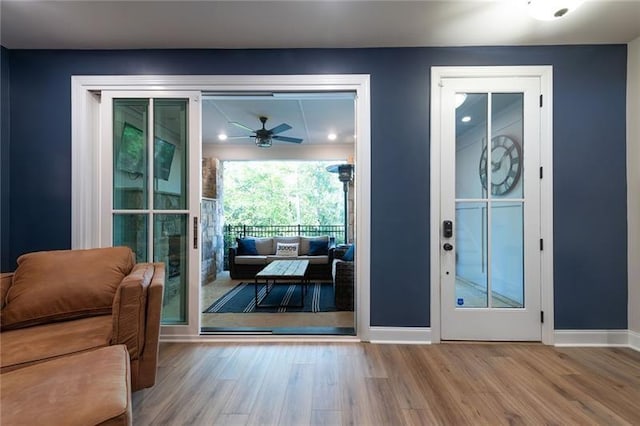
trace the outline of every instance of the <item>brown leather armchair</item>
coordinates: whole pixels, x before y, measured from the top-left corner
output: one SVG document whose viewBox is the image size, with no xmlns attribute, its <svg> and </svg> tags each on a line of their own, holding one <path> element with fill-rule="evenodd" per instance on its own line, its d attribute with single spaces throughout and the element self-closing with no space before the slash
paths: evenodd
<svg viewBox="0 0 640 426">
<path fill-rule="evenodd" d="M 19 257 L 16 272 L 2 275 L 0 300 L 2 327 L 0 353 L 0 372 L 3 373 L 46 361 L 111 345 L 125 344 L 130 356 L 132 391 L 148 387 L 155 383 L 162 302 L 165 279 L 165 265 L 161 263 L 135 263 L 135 256 L 128 247 L 114 247 L 85 250 L 66 250 L 30 253 Z"/>
</svg>

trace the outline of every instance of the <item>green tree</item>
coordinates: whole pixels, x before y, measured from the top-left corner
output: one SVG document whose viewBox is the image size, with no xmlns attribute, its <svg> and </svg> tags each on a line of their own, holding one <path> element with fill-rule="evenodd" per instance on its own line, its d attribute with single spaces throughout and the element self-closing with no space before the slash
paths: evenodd
<svg viewBox="0 0 640 426">
<path fill-rule="evenodd" d="M 224 212 L 226 224 L 267 225 L 339 225 L 343 223 L 344 213 L 342 185 L 339 181 L 337 175 L 326 171 L 327 166 L 336 162 L 316 161 L 307 162 L 297 161 L 224 161 Z"/>
</svg>

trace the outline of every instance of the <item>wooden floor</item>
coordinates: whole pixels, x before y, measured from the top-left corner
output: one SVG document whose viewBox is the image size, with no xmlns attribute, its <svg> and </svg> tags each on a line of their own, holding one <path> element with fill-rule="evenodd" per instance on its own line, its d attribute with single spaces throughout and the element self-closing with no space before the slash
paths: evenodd
<svg viewBox="0 0 640 426">
<path fill-rule="evenodd" d="M 640 353 L 627 348 L 556 348 L 535 344 L 487 344 L 379 345 L 363 343 L 311 343 L 211 344 L 169 343 L 161 344 L 158 380 L 153 388 L 133 393 L 134 425 L 317 425 L 458 425 L 505 424 L 612 425 L 625 424 L 640 425 Z"/>
</svg>

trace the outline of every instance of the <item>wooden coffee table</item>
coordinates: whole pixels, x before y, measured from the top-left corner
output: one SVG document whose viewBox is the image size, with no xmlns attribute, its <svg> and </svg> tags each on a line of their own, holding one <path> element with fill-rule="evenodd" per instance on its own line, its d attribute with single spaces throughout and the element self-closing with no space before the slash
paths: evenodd
<svg viewBox="0 0 640 426">
<path fill-rule="evenodd" d="M 306 273 L 309 264 L 309 260 L 276 260 L 269 263 L 266 267 L 256 274 L 254 282 L 256 308 L 281 307 L 304 307 L 304 295 L 306 291 L 305 285 L 308 286 L 309 282 Z M 263 304 L 264 299 L 268 296 L 274 285 L 281 284 L 292 283 L 300 285 L 300 305 L 283 305 Z M 264 281 L 266 288 L 266 294 L 259 300 L 258 287 L 259 281 Z"/>
</svg>

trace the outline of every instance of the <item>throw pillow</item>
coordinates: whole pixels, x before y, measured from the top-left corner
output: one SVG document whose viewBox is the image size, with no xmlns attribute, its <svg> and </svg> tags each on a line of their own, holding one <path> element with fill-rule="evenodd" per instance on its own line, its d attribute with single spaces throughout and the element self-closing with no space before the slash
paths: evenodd
<svg viewBox="0 0 640 426">
<path fill-rule="evenodd" d="M 237 254 L 240 255 L 258 255 L 257 249 L 256 247 L 256 243 L 254 239 L 242 238 L 244 239 L 237 238 L 236 240 L 238 245 Z"/>
<path fill-rule="evenodd" d="M 323 255 L 328 255 L 328 240 L 310 240 L 309 243 L 309 248 L 308 255 L 312 256 Z"/>
<path fill-rule="evenodd" d="M 355 246 L 353 245 L 351 245 L 345 253 L 342 258 L 342 260 L 347 261 L 352 261 L 354 260 L 354 256 Z"/>
<path fill-rule="evenodd" d="M 4 330 L 26 327 L 49 322 L 101 315 L 110 314 L 117 289 L 124 278 L 131 272 L 135 262 L 134 253 L 127 247 L 111 247 L 95 249 L 48 251 L 31 253 L 20 256 L 17 261 L 18 265 L 14 275 L 13 282 L 6 295 L 6 303 L 1 312 L 2 326 Z"/>
<path fill-rule="evenodd" d="M 299 243 L 277 243 L 276 256 L 289 257 L 298 257 L 298 251 Z"/>
</svg>

